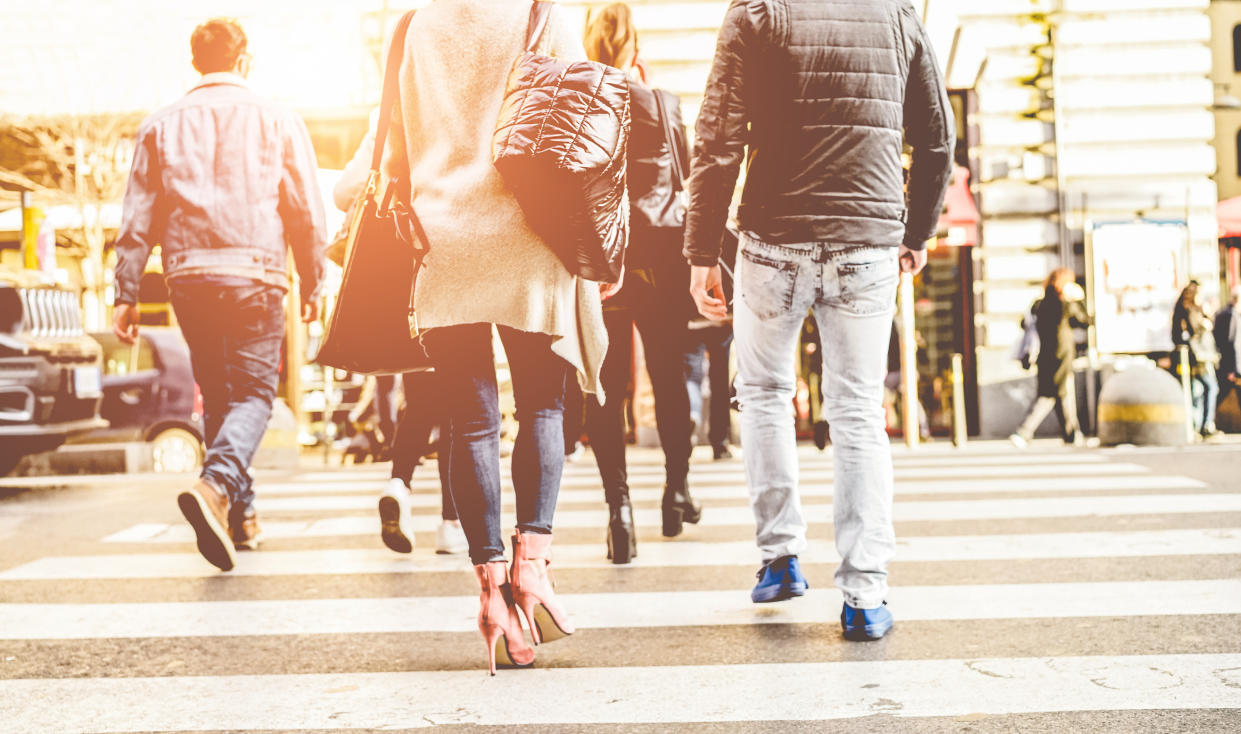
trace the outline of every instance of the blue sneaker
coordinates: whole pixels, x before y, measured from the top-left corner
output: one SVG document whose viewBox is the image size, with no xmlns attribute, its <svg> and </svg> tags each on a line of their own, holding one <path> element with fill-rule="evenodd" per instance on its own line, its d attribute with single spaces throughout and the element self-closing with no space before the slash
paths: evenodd
<svg viewBox="0 0 1241 734">
<path fill-rule="evenodd" d="M 780 601 L 804 595 L 809 586 L 799 567 L 798 556 L 783 556 L 764 565 L 757 574 L 758 582 L 751 593 L 751 598 L 754 603 L 764 603 Z"/>
<path fill-rule="evenodd" d="M 841 614 L 841 623 L 844 636 L 847 640 L 858 641 L 871 641 L 880 639 L 891 629 L 894 623 L 892 614 L 886 609 L 886 600 L 881 607 L 870 609 L 858 609 L 844 603 Z"/>
</svg>

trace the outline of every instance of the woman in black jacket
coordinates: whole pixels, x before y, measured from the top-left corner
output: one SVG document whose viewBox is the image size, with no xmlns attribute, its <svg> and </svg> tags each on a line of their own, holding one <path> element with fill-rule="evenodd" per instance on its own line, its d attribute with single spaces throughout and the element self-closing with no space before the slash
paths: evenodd
<svg viewBox="0 0 1241 734">
<path fill-rule="evenodd" d="M 683 366 L 689 316 L 684 275 L 678 268 L 685 210 L 679 196 L 680 184 L 673 157 L 678 156 L 682 171 L 687 166 L 677 97 L 648 87 L 638 60 L 637 36 L 628 6 L 617 2 L 594 13 L 587 25 L 585 45 L 588 58 L 627 71 L 630 76 L 631 131 L 627 159 L 627 181 L 631 210 L 631 231 L 621 283 L 603 288 L 604 318 L 610 345 L 600 373 L 606 404 L 588 396 L 586 426 L 609 506 L 607 541 L 609 558 L 616 564 L 628 563 L 636 553 L 636 536 L 629 493 L 625 455 L 625 400 L 632 362 L 633 332 L 635 324 L 643 341 L 645 360 L 654 395 L 657 428 L 665 460 L 666 484 L 662 500 L 663 534 L 669 537 L 681 534 L 683 522 L 698 523 L 702 508 L 692 500 L 686 483 L 691 449 L 690 406 Z M 665 119 L 674 135 L 665 135 Z"/>
<path fill-rule="evenodd" d="M 1017 447 L 1025 447 L 1047 415 L 1054 409 L 1062 426 L 1064 442 L 1080 445 L 1084 442 L 1077 417 L 1073 361 L 1077 351 L 1073 328 L 1084 328 L 1091 322 L 1082 304 L 1083 293 L 1075 281 L 1073 270 L 1059 267 L 1046 278 L 1043 298 L 1033 306 L 1031 315 L 1036 319 L 1040 345 L 1037 361 L 1038 388 L 1037 397 L 1020 426 L 1010 439 Z"/>
</svg>

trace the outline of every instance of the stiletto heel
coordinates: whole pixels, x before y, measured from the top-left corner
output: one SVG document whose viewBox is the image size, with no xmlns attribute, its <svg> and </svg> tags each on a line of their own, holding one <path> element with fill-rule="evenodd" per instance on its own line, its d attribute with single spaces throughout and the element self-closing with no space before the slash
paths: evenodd
<svg viewBox="0 0 1241 734">
<path fill-rule="evenodd" d="M 525 617 L 535 644 L 553 641 L 572 634 L 575 630 L 555 596 L 553 583 L 548 570 L 552 538 L 551 534 L 522 533 L 519 529 L 513 538 L 514 558 L 512 575 L 513 595 L 517 607 Z"/>
<path fill-rule="evenodd" d="M 494 676 L 498 665 L 505 667 L 529 667 L 534 662 L 534 651 L 525 642 L 520 620 L 514 605 L 507 565 L 503 560 L 475 565 L 474 569 L 481 589 L 478 625 L 488 649 L 489 673 Z"/>
</svg>

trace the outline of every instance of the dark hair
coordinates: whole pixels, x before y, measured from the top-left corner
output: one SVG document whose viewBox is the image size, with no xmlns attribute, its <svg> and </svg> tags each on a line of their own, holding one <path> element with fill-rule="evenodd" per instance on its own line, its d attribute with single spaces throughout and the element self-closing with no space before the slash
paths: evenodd
<svg viewBox="0 0 1241 734">
<path fill-rule="evenodd" d="M 194 68 L 203 74 L 230 71 L 235 67 L 239 58 L 246 52 L 247 40 L 245 33 L 237 21 L 229 18 L 214 18 L 201 23 L 194 31 L 191 37 L 191 45 Z"/>
</svg>

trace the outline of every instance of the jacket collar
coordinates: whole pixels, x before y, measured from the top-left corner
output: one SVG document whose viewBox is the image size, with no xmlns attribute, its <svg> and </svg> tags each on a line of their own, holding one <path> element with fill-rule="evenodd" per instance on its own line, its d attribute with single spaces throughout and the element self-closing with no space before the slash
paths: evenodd
<svg viewBox="0 0 1241 734">
<path fill-rule="evenodd" d="M 246 81 L 243 77 L 232 72 L 213 72 L 202 75 L 201 80 L 190 90 L 193 91 L 207 86 L 222 85 L 233 85 L 248 88 Z"/>
</svg>

